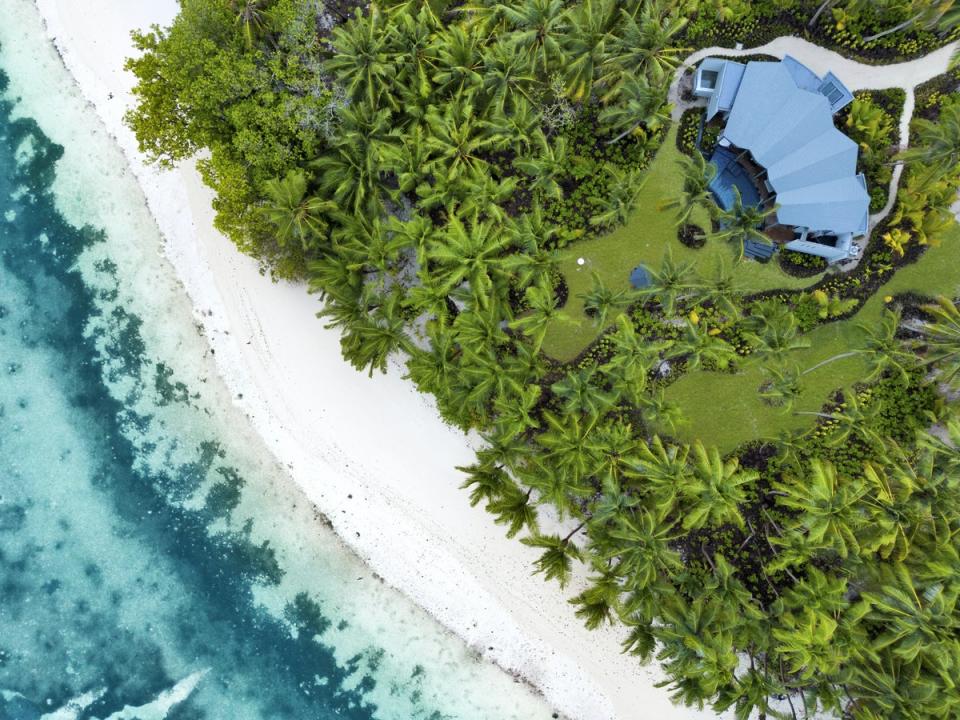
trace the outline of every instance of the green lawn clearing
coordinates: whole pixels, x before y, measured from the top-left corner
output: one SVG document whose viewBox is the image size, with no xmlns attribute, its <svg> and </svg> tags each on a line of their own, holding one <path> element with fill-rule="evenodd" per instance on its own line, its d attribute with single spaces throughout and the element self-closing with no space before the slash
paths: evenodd
<svg viewBox="0 0 960 720">
<path fill-rule="evenodd" d="M 860 358 L 852 357 L 830 363 L 803 377 L 803 394 L 790 413 L 764 403 L 757 392 L 765 377 L 758 364 L 749 364 L 738 374 L 698 371 L 690 372 L 666 389 L 667 399 L 680 404 L 687 422 L 674 434 L 688 443 L 698 438 L 726 452 L 751 439 L 776 437 L 779 433 L 812 425 L 813 417 L 805 415 L 794 415 L 794 411 L 817 411 L 833 391 L 852 385 L 863 378 L 865 365 Z M 801 369 L 809 368 L 821 361 L 856 347 L 857 323 L 871 324 L 878 321 L 883 310 L 885 297 L 908 292 L 932 296 L 940 294 L 956 296 L 960 290 L 960 265 L 955 259 L 960 240 L 960 228 L 953 228 L 940 246 L 928 249 L 918 262 L 901 269 L 850 319 L 821 326 L 806 335 L 811 344 L 809 348 L 792 352 L 792 357 Z"/>
<path fill-rule="evenodd" d="M 564 311 L 572 322 L 556 322 L 548 329 L 543 345 L 543 351 L 555 359 L 565 362 L 573 359 L 595 339 L 601 329 L 584 312 L 581 295 L 591 288 L 594 271 L 611 290 L 629 287 L 629 274 L 638 265 L 659 266 L 666 248 L 671 247 L 676 260 L 694 261 L 700 273 L 708 273 L 721 259 L 733 265 L 737 255 L 730 245 L 709 237 L 703 248 L 695 250 L 682 245 L 677 238 L 676 212 L 659 209 L 665 200 L 679 193 L 682 186 L 682 176 L 677 165 L 680 153 L 676 146 L 676 128 L 675 124 L 668 133 L 645 175 L 645 182 L 638 208 L 625 225 L 605 235 L 578 241 L 569 247 L 569 256 L 559 265 L 570 290 Z M 745 292 L 756 292 L 768 289 L 803 287 L 814 283 L 816 278 L 797 279 L 783 273 L 775 262 L 763 264 L 748 260 L 737 265 L 736 274 Z M 706 210 L 698 210 L 691 220 L 702 228 L 710 227 Z M 617 319 L 611 314 L 610 325 Z"/>
</svg>

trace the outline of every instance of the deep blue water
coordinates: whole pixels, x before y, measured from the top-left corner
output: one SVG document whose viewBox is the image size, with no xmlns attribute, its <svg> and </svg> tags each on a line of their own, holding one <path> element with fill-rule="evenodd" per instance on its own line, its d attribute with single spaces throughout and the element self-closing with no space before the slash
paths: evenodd
<svg viewBox="0 0 960 720">
<path fill-rule="evenodd" d="M 142 317 L 125 297 L 152 292 L 152 283 L 126 275 L 120 252 L 145 238 L 113 238 L 105 228 L 72 226 L 57 209 L 56 181 L 63 148 L 50 141 L 33 118 L 10 118 L 15 103 L 8 95 L 0 104 L 0 720 L 40 718 L 231 718 L 547 718 L 551 714 L 503 674 L 479 662 L 402 597 L 378 585 L 307 510 L 293 512 L 290 497 L 272 489 L 269 462 L 234 450 L 244 430 L 225 426 L 213 377 L 187 375 L 175 366 L 176 352 L 200 352 L 201 341 L 177 340 L 173 351 L 159 343 L 156 317 Z M 190 323 L 173 310 L 164 323 Z"/>
</svg>

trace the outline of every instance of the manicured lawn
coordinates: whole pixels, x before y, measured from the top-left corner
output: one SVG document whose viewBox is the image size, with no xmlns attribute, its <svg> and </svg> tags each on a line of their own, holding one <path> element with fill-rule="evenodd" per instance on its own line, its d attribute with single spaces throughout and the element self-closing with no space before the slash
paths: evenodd
<svg viewBox="0 0 960 720">
<path fill-rule="evenodd" d="M 577 356 L 598 334 L 600 330 L 584 312 L 581 295 L 591 289 L 593 272 L 597 272 L 605 284 L 612 289 L 628 288 L 630 271 L 640 264 L 658 267 L 667 247 L 671 247 L 675 259 L 682 261 L 693 260 L 700 272 L 706 274 L 722 259 L 733 265 L 737 254 L 729 244 L 709 237 L 704 248 L 693 250 L 678 242 L 675 212 L 659 209 L 665 200 L 679 193 L 682 187 L 682 176 L 677 164 L 680 154 L 675 142 L 676 128 L 674 124 L 645 175 L 646 179 L 638 207 L 627 224 L 605 235 L 579 241 L 570 246 L 569 255 L 560 267 L 569 287 L 569 295 L 564 310 L 573 323 L 556 323 L 549 328 L 543 346 L 545 353 L 558 360 L 567 362 Z M 800 287 L 813 284 L 817 278 L 797 279 L 784 274 L 775 262 L 764 264 L 745 260 L 737 266 L 736 274 L 745 292 L 755 292 L 767 289 Z M 692 220 L 702 227 L 709 227 L 706 211 L 699 210 Z M 578 265 L 578 258 L 584 258 L 584 265 Z"/>
<path fill-rule="evenodd" d="M 758 395 L 758 388 L 765 378 L 758 364 L 749 364 L 736 375 L 702 371 L 689 373 L 667 388 L 666 397 L 682 406 L 687 422 L 675 435 L 687 442 L 700 438 L 726 452 L 751 439 L 776 437 L 780 432 L 809 426 L 815 420 L 810 416 L 799 416 L 765 404 Z M 954 296 L 960 291 L 960 265 L 955 258 L 960 245 L 960 229 L 954 228 L 939 247 L 930 248 L 918 262 L 902 269 L 872 297 L 852 319 L 818 327 L 807 334 L 812 346 L 793 352 L 792 357 L 801 369 L 808 368 L 825 359 L 857 346 L 857 323 L 871 324 L 878 321 L 883 310 L 885 296 L 909 292 L 933 296 L 939 294 Z M 832 391 L 854 384 L 864 376 L 864 365 L 862 359 L 851 357 L 823 366 L 803 378 L 803 394 L 794 407 L 794 411 L 814 411 L 820 408 Z"/>
</svg>

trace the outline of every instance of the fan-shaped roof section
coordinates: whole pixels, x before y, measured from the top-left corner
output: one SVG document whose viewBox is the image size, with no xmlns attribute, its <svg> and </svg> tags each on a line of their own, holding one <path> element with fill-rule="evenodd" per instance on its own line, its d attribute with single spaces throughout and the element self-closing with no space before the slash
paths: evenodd
<svg viewBox="0 0 960 720">
<path fill-rule="evenodd" d="M 781 223 L 805 227 L 815 231 L 864 233 L 869 200 L 863 181 L 856 176 L 857 145 L 833 126 L 831 102 L 819 92 L 799 86 L 795 77 L 797 69 L 780 62 L 752 62 L 747 64 L 723 135 L 733 145 L 750 151 L 755 161 L 767 170 L 767 181 L 777 194 L 778 218 Z"/>
</svg>

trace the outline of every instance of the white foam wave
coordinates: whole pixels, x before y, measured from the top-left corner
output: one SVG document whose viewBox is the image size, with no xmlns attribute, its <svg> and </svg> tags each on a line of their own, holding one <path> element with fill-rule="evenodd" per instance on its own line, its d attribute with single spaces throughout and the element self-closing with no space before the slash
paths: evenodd
<svg viewBox="0 0 960 720">
<path fill-rule="evenodd" d="M 175 706 L 188 698 L 210 669 L 204 669 L 193 673 L 181 680 L 171 688 L 162 692 L 152 702 L 137 706 L 127 706 L 111 715 L 103 720 L 163 720 Z M 90 720 L 97 720 L 95 717 Z"/>
</svg>

